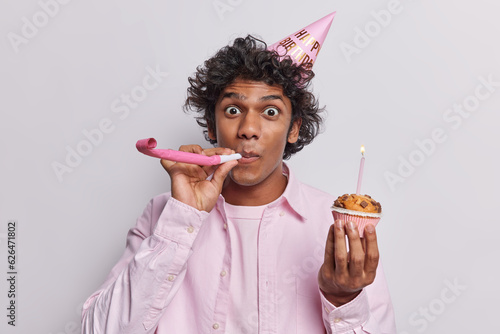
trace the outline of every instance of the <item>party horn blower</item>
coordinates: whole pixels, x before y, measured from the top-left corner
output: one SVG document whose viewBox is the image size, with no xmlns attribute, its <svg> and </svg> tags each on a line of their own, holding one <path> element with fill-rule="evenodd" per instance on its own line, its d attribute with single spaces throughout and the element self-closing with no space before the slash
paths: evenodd
<svg viewBox="0 0 500 334">
<path fill-rule="evenodd" d="M 193 164 L 207 166 L 218 165 L 228 161 L 241 159 L 242 158 L 241 154 L 219 155 L 207 156 L 200 154 L 179 151 L 168 149 L 155 149 L 157 143 L 154 138 L 148 138 L 137 141 L 136 146 L 139 152 L 149 156 L 176 162 Z"/>
</svg>

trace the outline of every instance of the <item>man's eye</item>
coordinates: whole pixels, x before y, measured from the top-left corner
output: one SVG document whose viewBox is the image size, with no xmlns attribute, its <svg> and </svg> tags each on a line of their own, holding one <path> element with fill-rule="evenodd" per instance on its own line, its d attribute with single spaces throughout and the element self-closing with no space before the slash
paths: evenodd
<svg viewBox="0 0 500 334">
<path fill-rule="evenodd" d="M 272 107 L 265 109 L 264 112 L 266 115 L 271 116 L 275 116 L 279 114 L 279 110 L 278 109 L 274 107 Z"/>
<path fill-rule="evenodd" d="M 226 113 L 231 115 L 235 115 L 241 113 L 241 111 L 237 108 L 233 106 L 229 107 L 228 106 L 225 110 Z"/>
</svg>

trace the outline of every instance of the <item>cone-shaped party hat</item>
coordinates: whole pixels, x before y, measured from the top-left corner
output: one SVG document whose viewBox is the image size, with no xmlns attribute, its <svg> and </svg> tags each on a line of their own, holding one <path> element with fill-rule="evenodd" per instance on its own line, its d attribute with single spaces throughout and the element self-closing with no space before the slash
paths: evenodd
<svg viewBox="0 0 500 334">
<path fill-rule="evenodd" d="M 288 54 L 294 62 L 298 64 L 307 63 L 314 63 L 319 52 L 326 37 L 336 12 L 333 12 L 302 29 L 287 37 L 269 46 L 267 50 L 275 50 L 283 57 Z"/>
</svg>

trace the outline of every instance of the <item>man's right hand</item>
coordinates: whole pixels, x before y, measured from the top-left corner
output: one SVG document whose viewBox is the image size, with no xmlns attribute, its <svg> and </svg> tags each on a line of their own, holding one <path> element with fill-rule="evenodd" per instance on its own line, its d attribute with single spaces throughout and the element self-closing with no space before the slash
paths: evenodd
<svg viewBox="0 0 500 334">
<path fill-rule="evenodd" d="M 216 166 L 200 166 L 192 164 L 178 163 L 162 159 L 161 163 L 171 178 L 171 189 L 172 197 L 201 211 L 210 212 L 214 207 L 221 192 L 226 177 L 230 170 L 238 164 L 238 161 L 233 160 Z M 217 148 L 203 149 L 198 145 L 186 145 L 179 148 L 180 151 L 195 153 L 209 156 L 216 155 L 231 154 L 236 153 L 232 150 L 227 148 Z M 208 176 L 213 173 L 212 180 L 207 180 Z"/>
</svg>

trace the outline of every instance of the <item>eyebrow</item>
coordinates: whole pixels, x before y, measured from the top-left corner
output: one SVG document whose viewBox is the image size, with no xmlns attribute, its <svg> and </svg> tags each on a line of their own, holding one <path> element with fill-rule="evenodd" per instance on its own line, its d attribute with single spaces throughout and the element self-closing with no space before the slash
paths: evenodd
<svg viewBox="0 0 500 334">
<path fill-rule="evenodd" d="M 226 98 L 234 98 L 240 100 L 245 100 L 246 98 L 246 96 L 238 93 L 232 92 L 227 92 L 222 95 L 221 101 Z"/>
<path fill-rule="evenodd" d="M 279 99 L 280 100 L 283 102 L 284 102 L 283 97 L 280 95 L 266 95 L 268 96 L 264 96 L 259 99 L 262 101 L 266 101 Z"/>
<path fill-rule="evenodd" d="M 245 95 L 233 92 L 227 92 L 222 95 L 221 101 L 226 98 L 234 98 L 240 100 L 246 100 L 247 98 Z M 267 95 L 262 97 L 258 100 L 262 101 L 279 100 L 281 100 L 284 104 L 284 101 L 283 96 L 279 95 Z"/>
</svg>

